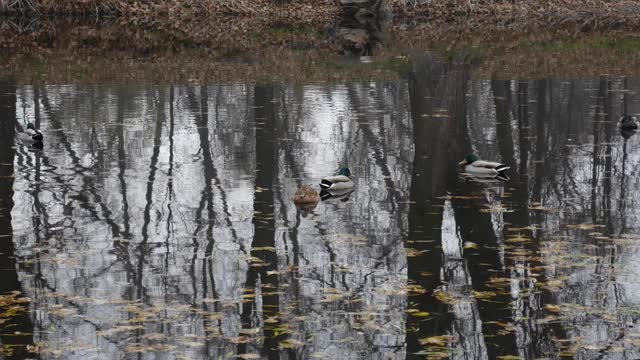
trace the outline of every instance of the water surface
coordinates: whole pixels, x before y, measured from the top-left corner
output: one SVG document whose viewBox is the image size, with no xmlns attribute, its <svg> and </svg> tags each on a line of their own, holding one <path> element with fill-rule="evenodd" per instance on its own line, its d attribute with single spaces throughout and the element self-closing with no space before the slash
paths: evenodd
<svg viewBox="0 0 640 360">
<path fill-rule="evenodd" d="M 541 358 L 640 359 L 640 306 L 638 202 L 639 136 L 622 136 L 615 122 L 623 114 L 640 112 L 640 81 L 630 78 L 495 80 L 471 78 L 471 65 L 424 55 L 412 62 L 408 75 L 398 80 L 339 83 L 224 83 L 156 85 L 150 83 L 66 85 L 1 81 L 0 236 L 3 276 L 0 302 L 3 350 L 5 358 L 82 359 L 249 359 L 260 358 L 393 359 L 416 358 L 492 359 Z M 350 167 L 357 183 L 350 196 L 322 201 L 314 209 L 299 209 L 291 202 L 296 189 L 303 184 L 315 185 L 342 166 Z M 508 183 L 477 183 L 459 179 L 457 163 L 470 153 L 511 165 Z M 34 122 L 46 136 L 42 150 L 14 140 L 15 130 Z"/>
</svg>

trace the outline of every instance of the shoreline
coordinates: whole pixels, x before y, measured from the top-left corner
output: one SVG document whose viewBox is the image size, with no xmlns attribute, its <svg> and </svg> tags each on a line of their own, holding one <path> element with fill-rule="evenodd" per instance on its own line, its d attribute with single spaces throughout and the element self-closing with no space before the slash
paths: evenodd
<svg viewBox="0 0 640 360">
<path fill-rule="evenodd" d="M 516 36 L 538 32 L 555 33 L 577 37 L 594 32 L 620 31 L 629 33 L 640 28 L 640 3 L 626 0 L 613 2 L 608 0 L 563 0 L 521 1 L 514 4 L 491 0 L 479 4 L 468 0 L 437 0 L 427 4 L 413 6 L 399 0 L 389 1 L 379 12 L 364 20 L 355 17 L 332 0 L 273 1 L 265 0 L 204 1 L 197 3 L 174 0 L 153 3 L 118 0 L 42 0 L 37 11 L 28 9 L 22 12 L 0 7 L 0 49 L 10 49 L 17 52 L 37 53 L 57 49 L 99 53 L 104 51 L 128 53 L 135 55 L 178 52 L 191 49 L 199 49 L 215 56 L 226 57 L 267 48 L 298 50 L 328 50 L 340 53 L 352 52 L 370 55 L 383 43 L 387 34 L 410 41 L 421 41 L 437 38 L 473 37 L 487 33 L 508 36 Z"/>
<path fill-rule="evenodd" d="M 558 37 L 557 33 L 543 33 L 506 39 L 497 35 L 467 36 L 439 41 L 416 42 L 409 38 L 398 37 L 391 39 L 393 46 L 384 47 L 375 55 L 362 58 L 340 55 L 329 49 L 294 50 L 275 47 L 258 52 L 246 53 L 221 58 L 213 57 L 204 50 L 193 49 L 176 53 L 159 53 L 135 56 L 118 52 L 104 52 L 97 55 L 94 50 L 70 52 L 65 49 L 51 49 L 45 52 L 15 54 L 0 51 L 0 71 L 11 76 L 20 83 L 99 83 L 106 82 L 125 83 L 133 80 L 154 83 L 176 83 L 245 82 L 254 83 L 289 82 L 336 83 L 372 80 L 381 81 L 405 78 L 412 69 L 413 61 L 424 55 L 438 56 L 448 62 L 463 63 L 469 67 L 473 79 L 532 79 L 549 77 L 561 79 L 592 78 L 602 76 L 640 76 L 640 37 L 622 33 L 607 32 L 578 37 Z"/>
<path fill-rule="evenodd" d="M 210 9 L 203 17 L 192 18 L 193 9 L 180 13 L 165 7 L 129 10 L 132 16 L 105 16 L 91 19 L 87 14 L 52 18 L 43 14 L 36 17 L 0 17 L 0 68 L 21 78 L 45 78 L 57 81 L 89 81 L 94 80 L 121 81 L 131 78 L 147 78 L 151 72 L 157 81 L 196 81 L 219 80 L 292 81 L 305 80 L 334 82 L 349 79 L 384 79 L 397 78 L 410 70 L 411 55 L 422 50 L 472 63 L 476 76 L 487 78 L 529 78 L 547 76 L 579 77 L 605 74 L 618 75 L 640 75 L 640 37 L 633 30 L 636 25 L 631 14 L 613 30 L 603 21 L 595 28 L 575 27 L 576 21 L 559 24 L 544 30 L 533 31 L 524 24 L 517 29 L 496 26 L 506 18 L 495 13 L 517 15 L 513 4 L 450 7 L 454 4 L 469 4 L 466 0 L 438 0 L 433 7 L 407 7 L 394 0 L 390 9 L 393 18 L 356 21 L 331 1 L 324 0 L 311 7 L 309 0 L 275 5 L 269 1 L 257 0 L 253 9 Z M 530 14 L 529 27 L 546 11 L 539 10 L 536 15 Z M 357 63 L 360 55 L 371 55 L 368 64 Z M 525 0 L 519 9 L 524 12 L 532 5 Z M 480 18 L 495 19 L 480 26 L 478 22 Z M 457 17 L 449 18 L 443 15 L 458 10 Z M 460 22 L 470 13 L 475 21 Z M 611 17 L 616 11 L 608 10 L 602 14 Z M 172 0 L 173 7 L 184 3 L 180 0 Z M 237 4 L 249 4 L 244 0 L 238 0 Z M 634 5 L 640 15 L 640 3 Z"/>
</svg>

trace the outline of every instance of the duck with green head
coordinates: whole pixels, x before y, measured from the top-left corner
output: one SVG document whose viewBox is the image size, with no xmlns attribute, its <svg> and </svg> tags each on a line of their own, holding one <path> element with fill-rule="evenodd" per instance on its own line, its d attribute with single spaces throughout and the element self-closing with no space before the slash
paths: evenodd
<svg viewBox="0 0 640 360">
<path fill-rule="evenodd" d="M 506 165 L 496 162 L 480 160 L 476 155 L 470 153 L 464 160 L 459 163 L 463 168 L 465 173 L 475 177 L 493 177 L 501 179 L 508 179 L 508 177 L 505 173 L 510 167 Z"/>
<path fill-rule="evenodd" d="M 351 171 L 347 168 L 341 168 L 338 173 L 338 175 L 326 177 L 322 179 L 320 185 L 322 190 L 329 191 L 340 191 L 349 190 L 353 188 L 355 184 L 351 177 Z"/>
</svg>

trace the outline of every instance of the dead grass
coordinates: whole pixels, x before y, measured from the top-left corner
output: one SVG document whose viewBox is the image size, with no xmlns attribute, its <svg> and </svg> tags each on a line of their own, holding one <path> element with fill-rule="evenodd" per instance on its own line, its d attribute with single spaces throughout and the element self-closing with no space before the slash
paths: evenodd
<svg viewBox="0 0 640 360">
<path fill-rule="evenodd" d="M 631 30 L 640 28 L 640 2 L 633 0 L 519 0 L 515 1 L 497 0 L 434 0 L 428 3 L 415 6 L 406 5 L 403 0 L 394 0 L 393 5 L 394 13 L 400 21 L 400 25 L 406 24 L 408 20 L 419 26 L 436 27 L 446 26 L 451 29 L 467 31 L 477 31 L 488 28 L 516 31 L 525 31 L 535 29 L 566 28 L 571 27 L 579 31 L 621 29 Z"/>
<path fill-rule="evenodd" d="M 151 0 L 145 1 L 113 0 L 0 0 L 0 12 L 9 15 L 0 21 L 0 29 L 4 36 L 0 38 L 0 47 L 21 49 L 30 48 L 65 48 L 69 49 L 90 48 L 101 51 L 126 51 L 145 54 L 152 52 L 190 48 L 205 48 L 220 55 L 273 46 L 288 47 L 326 47 L 327 39 L 326 32 L 334 25 L 339 13 L 332 0 L 303 0 L 284 2 L 280 5 L 268 0 Z M 28 16 L 29 20 L 25 22 L 23 16 Z"/>
<path fill-rule="evenodd" d="M 337 51 L 341 45 L 332 37 L 342 14 L 333 0 L 45 0 L 0 0 L 0 14 L 9 15 L 0 20 L 0 48 L 10 48 L 32 53 L 60 50 L 71 52 L 88 49 L 98 53 L 109 51 L 148 55 L 195 48 L 214 55 L 226 56 L 274 48 L 289 49 L 325 49 Z M 409 5 L 406 0 L 391 0 L 393 14 L 392 34 L 409 42 L 427 42 L 431 39 L 446 39 L 489 34 L 496 38 L 551 30 L 558 33 L 581 33 L 617 30 L 632 31 L 640 29 L 640 0 L 435 0 L 416 6 Z"/>
</svg>

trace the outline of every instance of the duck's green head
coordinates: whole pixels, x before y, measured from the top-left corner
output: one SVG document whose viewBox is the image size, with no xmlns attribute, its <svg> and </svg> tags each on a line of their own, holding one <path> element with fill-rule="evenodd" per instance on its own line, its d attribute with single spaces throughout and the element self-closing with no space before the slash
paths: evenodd
<svg viewBox="0 0 640 360">
<path fill-rule="evenodd" d="M 478 160 L 478 158 L 476 155 L 472 154 L 466 156 L 464 160 L 460 163 L 463 164 L 470 164 Z"/>
<path fill-rule="evenodd" d="M 27 125 L 27 129 L 35 130 L 35 128 L 33 124 L 32 123 L 28 123 Z"/>
<path fill-rule="evenodd" d="M 350 170 L 347 168 L 342 168 L 340 169 L 338 174 L 340 175 L 349 177 L 351 174 Z"/>
</svg>

